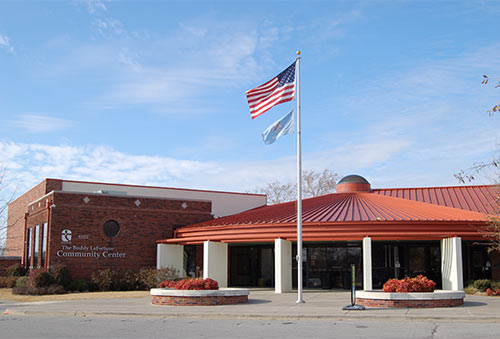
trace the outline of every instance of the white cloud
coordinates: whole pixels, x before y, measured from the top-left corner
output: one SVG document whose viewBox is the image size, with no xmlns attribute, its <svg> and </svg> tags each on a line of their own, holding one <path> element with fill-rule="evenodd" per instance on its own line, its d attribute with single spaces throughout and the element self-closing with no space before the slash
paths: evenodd
<svg viewBox="0 0 500 339">
<path fill-rule="evenodd" d="M 10 121 L 9 124 L 16 128 L 22 129 L 30 133 L 44 133 L 51 132 L 57 130 L 66 129 L 71 127 L 75 125 L 75 122 L 59 118 L 51 117 L 42 115 L 32 114 L 26 114 L 24 115 L 20 115 L 17 120 Z"/>
<path fill-rule="evenodd" d="M 89 14 L 94 14 L 107 11 L 107 9 L 103 1 L 99 0 L 79 0 L 76 2 L 81 3 L 83 3 L 86 7 L 87 10 Z"/>
<path fill-rule="evenodd" d="M 0 46 L 8 50 L 9 52 L 13 54 L 14 52 L 14 47 L 11 45 L 9 37 L 5 35 L 0 34 Z"/>
<path fill-rule="evenodd" d="M 126 32 L 122 23 L 118 20 L 111 17 L 106 17 L 104 18 L 98 18 L 94 19 L 93 24 L 96 28 L 100 34 L 105 35 L 109 33 L 115 34 L 118 35 L 122 34 Z"/>
<path fill-rule="evenodd" d="M 138 53 L 131 53 L 128 49 L 122 48 L 119 53 L 119 62 L 130 67 L 133 71 L 138 72 L 142 70 L 142 68 L 139 62 L 138 61 Z"/>
<path fill-rule="evenodd" d="M 268 182 L 279 180 L 283 182 L 296 180 L 296 159 L 294 155 L 267 160 L 227 160 L 197 161 L 180 159 L 166 156 L 152 156 L 128 154 L 106 146 L 82 146 L 9 143 L 0 141 L 0 163 L 7 168 L 6 182 L 15 182 L 21 193 L 47 177 L 77 180 L 187 188 L 238 191 L 247 191 Z M 355 144 L 344 144 L 334 148 L 303 154 L 303 169 L 321 170 L 328 168 L 342 175 L 357 173 L 364 176 L 377 187 L 390 187 L 436 185 L 457 185 L 453 173 L 471 164 L 470 157 L 475 156 L 488 144 L 488 140 L 479 140 L 464 153 L 464 146 L 469 144 L 466 139 L 437 153 L 431 149 L 423 149 L 413 152 L 414 146 L 409 140 L 389 138 L 375 140 L 365 140 Z"/>
</svg>

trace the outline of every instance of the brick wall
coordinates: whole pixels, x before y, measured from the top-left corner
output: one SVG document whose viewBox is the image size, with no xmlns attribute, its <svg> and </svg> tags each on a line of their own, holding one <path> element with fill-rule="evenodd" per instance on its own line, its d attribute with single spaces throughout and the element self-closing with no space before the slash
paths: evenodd
<svg viewBox="0 0 500 339">
<path fill-rule="evenodd" d="M 356 304 L 363 305 L 367 307 L 380 308 L 431 308 L 448 307 L 452 307 L 459 306 L 464 304 L 464 299 L 443 299 L 421 300 L 416 299 L 412 300 L 400 300 L 378 299 L 356 298 Z"/>
<path fill-rule="evenodd" d="M 160 296 L 156 295 L 152 297 L 152 304 L 158 305 L 173 306 L 206 306 L 227 305 L 241 303 L 248 303 L 248 295 L 234 296 L 170 296 Z"/>
<path fill-rule="evenodd" d="M 24 240 L 24 227 L 25 225 L 24 216 L 27 211 L 28 204 L 54 190 L 62 190 L 62 180 L 52 179 L 46 179 L 10 203 L 8 207 L 7 232 L 6 243 L 6 249 L 5 256 L 22 256 L 24 245 L 23 238 Z"/>
<path fill-rule="evenodd" d="M 156 265 L 156 240 L 171 237 L 173 226 L 186 225 L 211 220 L 211 202 L 201 201 L 176 200 L 95 194 L 86 194 L 63 192 L 54 192 L 47 197 L 55 206 L 50 212 L 48 256 L 48 266 L 62 264 L 69 269 L 73 278 L 88 278 L 95 271 L 105 269 L 133 269 Z M 40 225 L 49 217 L 47 206 L 42 203 L 29 206 L 28 227 Z M 115 220 L 120 226 L 118 236 L 111 238 L 106 235 L 102 226 L 109 220 Z M 71 230 L 71 241 L 62 241 L 63 230 Z"/>
</svg>

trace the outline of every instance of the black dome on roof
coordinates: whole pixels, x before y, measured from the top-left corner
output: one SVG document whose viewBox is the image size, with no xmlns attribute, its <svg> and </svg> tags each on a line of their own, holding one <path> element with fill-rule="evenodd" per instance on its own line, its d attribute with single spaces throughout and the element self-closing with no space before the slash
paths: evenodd
<svg viewBox="0 0 500 339">
<path fill-rule="evenodd" d="M 364 177 L 357 175 L 349 175 L 344 177 L 336 184 L 351 183 L 355 183 L 370 184 Z"/>
</svg>

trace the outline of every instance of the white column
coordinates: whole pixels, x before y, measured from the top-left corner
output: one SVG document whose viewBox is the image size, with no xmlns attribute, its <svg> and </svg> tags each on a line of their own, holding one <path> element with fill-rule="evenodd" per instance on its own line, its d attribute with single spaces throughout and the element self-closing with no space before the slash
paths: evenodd
<svg viewBox="0 0 500 339">
<path fill-rule="evenodd" d="M 282 239 L 275 239 L 275 293 L 281 293 L 292 292 L 292 243 L 293 242 Z"/>
<path fill-rule="evenodd" d="M 203 272 L 203 278 L 209 278 L 213 279 L 217 281 L 220 287 L 228 287 L 228 244 L 219 242 L 205 241 L 203 249 L 203 265 L 204 263 Z"/>
<path fill-rule="evenodd" d="M 454 237 L 452 238 L 446 238 L 441 240 L 441 260 L 442 282 L 442 290 L 448 290 L 459 291 L 463 290 L 463 277 L 461 237 Z"/>
<path fill-rule="evenodd" d="M 366 237 L 364 238 L 363 239 L 363 288 L 365 291 L 370 290 L 372 290 L 372 258 L 371 239 L 370 237 Z"/>
<path fill-rule="evenodd" d="M 176 244 L 157 244 L 157 269 L 171 267 L 173 267 L 178 270 L 179 277 L 183 277 L 187 274 L 184 271 L 183 264 L 184 246 Z"/>
</svg>

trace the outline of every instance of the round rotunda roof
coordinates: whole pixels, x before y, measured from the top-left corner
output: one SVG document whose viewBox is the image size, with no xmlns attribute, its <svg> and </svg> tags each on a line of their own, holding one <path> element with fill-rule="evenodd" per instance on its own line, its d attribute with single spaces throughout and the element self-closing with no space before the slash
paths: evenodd
<svg viewBox="0 0 500 339">
<path fill-rule="evenodd" d="M 371 191 L 371 186 L 369 182 L 363 177 L 358 175 L 348 175 L 341 179 L 337 184 L 336 189 L 337 193 L 344 193 L 363 192 L 367 192 Z"/>
</svg>

